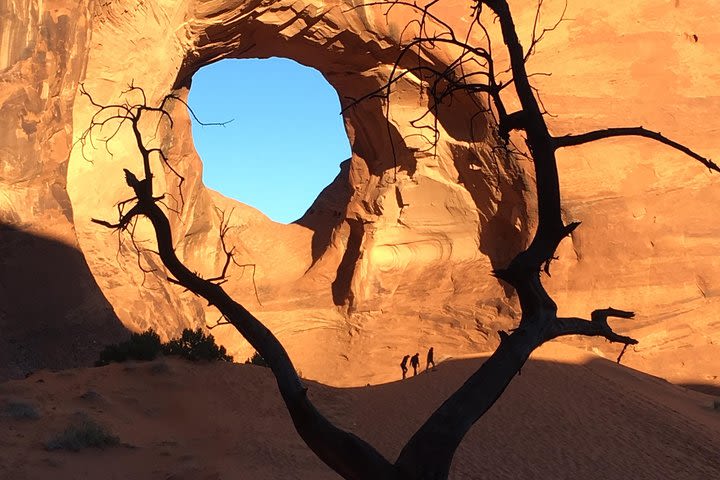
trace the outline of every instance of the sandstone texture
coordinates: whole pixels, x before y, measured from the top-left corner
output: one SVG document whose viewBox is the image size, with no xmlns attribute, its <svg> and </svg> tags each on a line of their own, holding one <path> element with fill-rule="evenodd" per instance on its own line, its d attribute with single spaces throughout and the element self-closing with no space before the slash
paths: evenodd
<svg viewBox="0 0 720 480">
<path fill-rule="evenodd" d="M 116 204 L 130 195 L 121 169 L 138 170 L 139 161 L 131 133 L 122 129 L 106 143 L 78 143 L 95 109 L 79 91 L 80 83 L 101 104 L 117 103 L 129 85 L 141 86 L 152 105 L 171 92 L 186 99 L 194 71 L 221 58 L 288 57 L 319 70 L 336 89 L 343 106 L 383 85 L 411 31 L 404 28 L 415 17 L 408 9 L 365 6 L 359 0 L 0 1 L 0 251 L 3 255 L 0 285 L 0 376 L 16 376 L 34 368 L 70 366 L 86 362 L 103 343 L 152 326 L 166 338 L 186 327 L 216 323 L 216 313 L 167 280 L 152 250 L 149 227 L 141 222 L 135 227 L 137 245 L 91 222 L 91 218 L 117 219 Z M 470 99 L 458 99 L 421 123 L 439 126 L 436 146 L 412 124 L 429 106 L 413 76 L 395 84 L 389 102 L 374 97 L 346 110 L 345 122 L 353 153 L 337 177 L 302 218 L 290 226 L 273 223 L 260 212 L 206 189 L 201 182 L 202 163 L 192 143 L 189 112 L 181 102 L 172 103 L 173 126 L 162 121 L 149 145 L 163 148 L 183 182 L 157 162 L 155 191 L 166 191 L 177 250 L 192 269 L 211 277 L 221 271 L 225 259 L 218 236 L 223 221 L 231 226 L 226 239 L 238 252 L 225 287 L 281 337 L 304 376 L 339 385 L 377 382 L 379 368 L 391 378 L 402 355 L 430 347 L 452 355 L 492 349 L 498 329 L 512 327 L 520 311 L 513 296 L 489 274 L 504 264 L 529 240 L 535 221 L 531 163 L 526 158 L 498 151 L 491 117 L 479 114 Z M 559 162 L 566 217 L 584 223 L 560 248 L 548 285 L 563 314 L 583 316 L 609 305 L 638 312 L 637 320 L 621 328 L 642 342 L 624 358 L 627 364 L 680 383 L 720 387 L 718 316 L 720 285 L 717 213 L 720 179 L 680 153 L 641 139 L 610 140 L 562 152 Z M 720 14 L 711 2 L 610 2 L 569 1 L 564 22 L 546 36 L 529 62 L 534 81 L 551 116 L 548 122 L 554 134 L 575 133 L 610 126 L 643 126 L 660 131 L 713 159 L 720 152 L 716 114 L 720 109 L 718 61 Z M 470 1 L 447 0 L 436 10 L 461 31 L 468 27 Z M 529 42 L 536 2 L 511 2 L 522 40 Z M 226 326 L 212 330 L 238 358 L 253 352 Z M 438 47 L 421 52 L 425 61 L 440 67 L 452 61 L 454 51 Z M 547 2 L 540 21 L 552 26 L 565 2 Z M 619 348 L 583 339 L 576 342 L 612 359 Z M 493 44 L 502 64 L 502 42 Z"/>
</svg>

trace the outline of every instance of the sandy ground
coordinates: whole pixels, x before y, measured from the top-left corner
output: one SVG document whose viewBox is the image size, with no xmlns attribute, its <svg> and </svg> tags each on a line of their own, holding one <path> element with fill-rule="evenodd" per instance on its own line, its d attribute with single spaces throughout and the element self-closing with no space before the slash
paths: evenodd
<svg viewBox="0 0 720 480">
<path fill-rule="evenodd" d="M 0 478 L 17 480 L 34 479 L 199 479 L 333 479 L 338 477 L 314 457 L 299 439 L 283 407 L 268 368 L 224 363 L 198 364 L 167 358 L 148 363 L 115 364 L 108 367 L 37 373 L 26 379 L 0 383 L 0 444 Z M 458 450 L 452 469 L 452 479 L 720 479 L 720 411 L 712 406 L 718 398 L 692 391 L 564 345 L 549 345 L 539 349 L 494 408 L 477 423 Z M 359 388 L 335 388 L 308 382 L 312 398 L 329 418 L 364 437 L 392 459 L 426 416 L 482 362 L 482 358 L 447 359 L 434 370 L 406 380 Z M 43 445 L 81 415 L 92 419 L 120 438 L 121 445 L 103 449 L 91 448 L 76 452 L 46 450 Z M 16 418 L 8 413 L 8 403 L 26 403 L 40 415 L 37 419 Z"/>
</svg>

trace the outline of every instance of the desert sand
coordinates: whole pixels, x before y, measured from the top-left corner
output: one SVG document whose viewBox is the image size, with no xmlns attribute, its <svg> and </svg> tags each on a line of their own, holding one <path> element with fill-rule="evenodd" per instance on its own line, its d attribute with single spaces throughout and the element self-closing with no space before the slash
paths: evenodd
<svg viewBox="0 0 720 480">
<path fill-rule="evenodd" d="M 150 104 L 170 93 L 186 99 L 196 70 L 221 58 L 288 57 L 318 69 L 337 90 L 343 105 L 385 83 L 404 42 L 409 13 L 357 6 L 358 0 L 67 1 L 0 1 L 0 409 L 0 478 L 320 479 L 337 477 L 312 456 L 293 431 L 267 370 L 249 365 L 191 364 L 171 359 L 87 369 L 103 346 L 153 326 L 164 339 L 217 320 L 217 311 L 167 281 L 163 270 L 143 275 L 137 261 L 158 265 L 151 252 L 138 255 L 90 218 L 113 218 L 116 203 L 129 195 L 122 168 L 137 169 L 137 155 L 127 131 L 116 136 L 115 150 L 75 148 L 95 109 L 80 92 L 81 83 L 102 103 L 114 102 L 130 83 L 141 79 Z M 520 312 L 516 296 L 490 275 L 529 240 L 536 222 L 532 169 L 522 155 L 498 155 L 491 117 L 476 117 L 467 102 L 456 101 L 437 116 L 441 136 L 435 155 L 410 123 L 427 109 L 414 81 L 405 79 L 392 91 L 390 113 L 379 100 L 348 109 L 344 118 L 353 155 L 303 218 L 291 225 L 274 224 L 260 212 L 208 190 L 201 181 L 202 160 L 194 149 L 188 111 L 178 103 L 173 108 L 174 125 L 161 127 L 155 140 L 184 178 L 183 199 L 172 219 L 177 251 L 193 270 L 212 277 L 225 262 L 218 238 L 220 210 L 235 211 L 230 238 L 241 263 L 254 264 L 255 270 L 232 268 L 226 289 L 271 328 L 286 346 L 321 409 L 339 423 L 365 437 L 391 459 L 431 410 L 470 373 L 497 343 L 497 330 L 516 326 Z M 622 139 L 566 151 L 558 158 L 565 215 L 584 223 L 561 247 L 547 286 L 563 315 L 587 316 L 592 309 L 613 306 L 638 312 L 616 329 L 641 341 L 616 365 L 617 346 L 586 338 L 541 348 L 497 404 L 473 429 L 456 455 L 452 478 L 720 479 L 720 351 L 720 259 L 718 255 L 720 178 L 675 152 L 639 139 Z M 566 20 L 542 42 L 529 62 L 537 86 L 551 113 L 549 127 L 556 136 L 607 127 L 640 125 L 658 130 L 718 160 L 720 13 L 713 0 L 656 2 L 649 0 L 569 1 Z M 43 444 L 83 415 L 100 423 L 121 440 L 118 447 L 77 452 L 45 451 Z M 400 382 L 398 363 L 405 353 L 423 352 L 435 345 L 438 370 Z M 523 41 L 529 38 L 536 1 L 511 3 Z M 229 328 L 212 331 L 240 361 L 253 350 Z M 456 26 L 467 26 L 469 1 L 446 0 L 443 12 Z M 156 189 L 180 199 L 179 179 L 157 167 Z M 426 51 L 426 60 L 441 69 L 452 61 L 452 52 L 438 48 Z M 557 17 L 565 1 L 547 0 L 544 22 Z M 23 405 L 40 418 L 20 419 L 11 405 Z M 150 233 L 140 224 L 138 238 Z"/>
<path fill-rule="evenodd" d="M 31 404 L 40 415 L 37 419 L 0 418 L 0 477 L 18 480 L 103 478 L 148 480 L 295 479 L 331 479 L 340 478 L 319 461 L 299 439 L 282 404 L 269 370 L 259 366 L 222 363 L 195 364 L 182 360 L 165 358 L 146 363 L 113 364 L 107 367 L 36 373 L 26 379 L 0 383 L 0 407 L 10 401 Z M 492 410 L 477 422 L 457 452 L 450 477 L 454 479 L 705 479 L 720 478 L 720 411 L 712 405 L 719 398 L 692 391 L 571 347 L 549 344 L 540 348 Z M 442 360 L 435 369 L 403 381 L 353 388 L 334 388 L 306 380 L 312 398 L 325 414 L 340 425 L 366 438 L 385 455 L 392 459 L 425 417 L 483 361 L 481 356 Z M 46 450 L 43 445 L 80 415 L 91 418 L 119 437 L 121 445 L 102 449 L 90 448 L 75 452 Z"/>
</svg>

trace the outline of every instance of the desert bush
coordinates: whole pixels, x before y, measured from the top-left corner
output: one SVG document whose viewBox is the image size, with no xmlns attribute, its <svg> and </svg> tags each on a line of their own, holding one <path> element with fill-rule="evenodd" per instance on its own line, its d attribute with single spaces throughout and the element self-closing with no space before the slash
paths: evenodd
<svg viewBox="0 0 720 480">
<path fill-rule="evenodd" d="M 227 355 L 225 348 L 216 344 L 212 334 L 204 334 L 200 328 L 194 330 L 184 329 L 180 338 L 174 339 L 163 346 L 163 352 L 167 355 L 177 355 L 192 361 L 204 360 L 209 361 L 216 360 L 232 362 L 232 356 Z"/>
<path fill-rule="evenodd" d="M 108 345 L 100 354 L 100 358 L 95 362 L 95 366 L 103 366 L 113 362 L 123 362 L 127 360 L 136 360 L 147 361 L 155 359 L 161 353 L 168 355 L 176 355 L 192 361 L 204 360 L 209 361 L 218 360 L 232 362 L 232 356 L 227 355 L 225 348 L 216 344 L 214 337 L 210 334 L 204 334 L 200 328 L 195 330 L 184 329 L 180 337 L 163 344 L 157 333 L 152 329 L 139 333 L 132 334 L 129 340 L 113 345 Z"/>
<path fill-rule="evenodd" d="M 248 358 L 245 362 L 245 364 L 249 364 L 256 365 L 264 367 L 268 367 L 269 366 L 266 360 L 256 351 L 255 352 L 250 358 Z"/>
<path fill-rule="evenodd" d="M 85 448 L 101 448 L 119 445 L 119 438 L 111 434 L 102 426 L 87 417 L 83 417 L 71 424 L 65 430 L 49 440 L 45 444 L 46 450 L 65 450 L 78 451 Z"/>
<path fill-rule="evenodd" d="M 8 401 L 0 410 L 0 416 L 9 417 L 15 419 L 36 419 L 41 416 L 35 407 L 29 403 L 16 401 Z"/>
<path fill-rule="evenodd" d="M 98 366 L 106 365 L 112 362 L 123 362 L 127 360 L 139 360 L 146 361 L 153 360 L 162 350 L 162 344 L 159 336 L 152 328 L 144 332 L 132 334 L 129 340 L 113 345 L 108 345 L 100 354 L 100 359 L 94 363 Z"/>
</svg>

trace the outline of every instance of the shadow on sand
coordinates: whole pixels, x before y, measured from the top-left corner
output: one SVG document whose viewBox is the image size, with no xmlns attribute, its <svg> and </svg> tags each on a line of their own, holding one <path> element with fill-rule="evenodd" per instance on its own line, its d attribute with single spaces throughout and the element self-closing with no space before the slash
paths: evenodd
<svg viewBox="0 0 720 480">
<path fill-rule="evenodd" d="M 720 460 L 715 447 L 720 441 L 720 414 L 713 410 L 713 397 L 690 391 L 658 378 L 600 358 L 578 364 L 532 359 L 525 365 L 520 376 L 515 377 L 502 397 L 473 427 L 461 444 L 453 463 L 451 479 L 493 478 L 498 479 L 580 479 L 671 478 L 675 479 L 720 478 Z M 333 411 L 332 403 L 336 402 L 346 407 L 331 418 L 368 440 L 390 458 L 395 458 L 403 444 L 436 408 L 480 366 L 485 358 L 465 358 L 442 362 L 434 372 L 390 383 L 366 387 L 347 388 L 317 387 L 323 390 L 331 389 L 333 393 L 322 393 L 318 400 L 320 411 Z"/>
<path fill-rule="evenodd" d="M 75 248 L 53 239 L 26 232 L 5 224 L 0 224 L 0 342 L 0 380 L 21 377 L 35 370 L 44 368 L 57 369 L 91 365 L 104 345 L 116 342 L 129 334 L 117 317 L 95 281 L 81 253 Z"/>
</svg>

